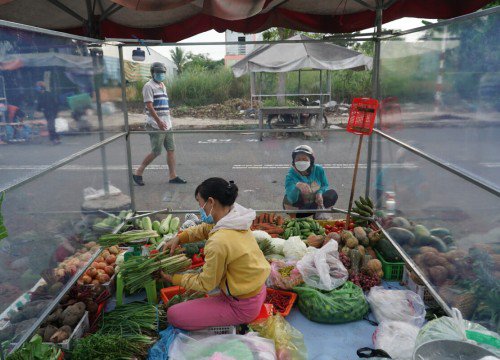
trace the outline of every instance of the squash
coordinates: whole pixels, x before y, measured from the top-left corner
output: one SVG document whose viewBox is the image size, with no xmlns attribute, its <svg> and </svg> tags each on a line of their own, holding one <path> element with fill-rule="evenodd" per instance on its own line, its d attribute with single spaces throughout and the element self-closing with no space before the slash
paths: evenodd
<svg viewBox="0 0 500 360">
<path fill-rule="evenodd" d="M 365 257 L 366 252 L 365 247 L 363 245 L 359 245 L 358 244 L 357 249 L 363 257 L 364 255 Z"/>
<path fill-rule="evenodd" d="M 349 238 L 354 237 L 353 233 L 347 230 L 342 230 L 341 235 L 341 240 L 346 243 Z"/>
<path fill-rule="evenodd" d="M 387 228 L 387 233 L 399 244 L 403 245 L 405 244 L 409 244 L 413 243 L 415 239 L 415 235 L 411 232 L 406 229 L 397 227 L 392 227 L 388 229 Z"/>
<path fill-rule="evenodd" d="M 372 260 L 368 261 L 367 268 L 371 271 L 375 273 L 376 273 L 382 270 L 382 263 L 377 259 L 370 259 Z"/>
<path fill-rule="evenodd" d="M 355 273 L 357 274 L 359 272 L 361 264 L 363 257 L 360 252 L 356 249 L 354 249 L 349 252 L 349 257 L 351 261 L 351 270 Z"/>
<path fill-rule="evenodd" d="M 357 239 L 353 236 L 352 236 L 348 238 L 346 242 L 346 246 L 352 249 L 356 248 L 359 244 Z"/>
<path fill-rule="evenodd" d="M 357 238 L 360 243 L 367 242 L 368 240 L 367 235 L 365 231 L 362 227 L 358 226 L 353 229 L 354 236 Z"/>
</svg>

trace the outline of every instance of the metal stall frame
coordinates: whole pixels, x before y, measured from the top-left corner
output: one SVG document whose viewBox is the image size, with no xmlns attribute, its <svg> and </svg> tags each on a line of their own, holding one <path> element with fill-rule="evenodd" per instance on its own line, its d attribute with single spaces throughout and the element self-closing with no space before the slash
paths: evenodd
<svg viewBox="0 0 500 360">
<path fill-rule="evenodd" d="M 149 133 L 145 131 L 131 131 L 128 122 L 128 118 L 123 53 L 123 46 L 135 46 L 136 42 L 118 45 L 120 65 L 122 102 L 122 109 L 124 114 L 125 132 L 119 132 L 61 160 L 54 163 L 38 173 L 13 184 L 0 189 L 0 191 L 9 192 L 41 177 L 83 156 L 125 137 L 127 150 L 127 163 L 129 174 L 129 191 L 132 209 L 136 211 L 132 173 L 130 137 L 133 134 L 140 134 Z M 372 78 L 373 96 L 379 99 L 380 41 L 449 24 L 453 24 L 491 14 L 500 13 L 500 7 L 485 10 L 452 19 L 402 32 L 385 32 L 381 30 L 383 9 L 393 3 L 394 0 L 386 1 L 378 0 L 376 9 L 369 7 L 364 1 L 360 0 L 358 2 L 377 12 L 376 21 L 376 36 L 330 36 L 328 40 L 339 38 L 361 41 L 375 41 L 376 47 L 375 57 L 377 64 L 373 71 Z M 500 197 L 500 191 L 452 166 L 444 163 L 440 160 L 382 132 L 378 121 L 378 128 L 374 132 L 380 136 L 410 151 L 428 161 L 471 183 L 495 196 Z M 84 41 L 89 43 L 104 44 L 106 41 L 71 35 L 21 24 L 0 20 L 0 26 L 2 26 L 49 35 Z M 82 268 L 63 289 L 48 307 L 15 346 L 14 350 L 18 348 L 28 339 L 65 293 L 76 281 L 87 268 Z M 451 313 L 448 306 L 421 273 L 418 267 L 391 236 L 378 224 L 389 240 L 399 251 L 405 260 L 421 278 L 432 294 L 446 312 Z M 256 133 L 291 132 L 303 132 L 303 129 L 247 129 L 245 130 L 175 130 L 174 133 L 238 133 L 251 131 Z M 369 194 L 373 144 L 372 137 L 369 138 L 367 172 L 365 194 Z M 238 42 L 216 42 L 214 43 L 183 43 L 182 46 L 199 45 L 211 45 L 238 44 Z M 257 210 L 261 212 L 267 212 L 274 211 L 284 213 L 295 213 L 299 211 L 277 209 Z M 308 132 L 318 132 L 343 131 L 343 129 L 308 129 Z M 150 45 L 174 46 L 179 43 L 164 43 L 160 44 L 156 41 L 150 41 Z M 346 210 L 334 208 L 327 212 L 345 214 Z M 247 43 L 264 44 L 270 43 L 265 41 L 255 41 Z M 185 213 L 193 210 L 179 211 L 172 210 L 172 213 Z M 303 40 L 297 41 L 284 41 L 278 42 L 304 42 Z M 130 42 L 130 39 L 120 39 L 124 42 Z M 307 212 L 324 212 L 324 210 L 309 211 Z M 323 42 L 326 40 L 311 40 L 318 42 Z M 98 251 L 92 259 L 98 256 Z M 376 160 L 380 162 L 380 157 Z M 0 357 L 4 354 L 0 352 Z"/>
</svg>

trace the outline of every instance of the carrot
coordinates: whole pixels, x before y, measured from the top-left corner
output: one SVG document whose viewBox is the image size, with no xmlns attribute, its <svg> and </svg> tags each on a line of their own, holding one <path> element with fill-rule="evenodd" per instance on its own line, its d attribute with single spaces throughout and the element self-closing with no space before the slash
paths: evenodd
<svg viewBox="0 0 500 360">
<path fill-rule="evenodd" d="M 275 215 L 274 213 L 270 213 L 269 218 L 269 223 L 273 224 L 275 221 Z"/>
<path fill-rule="evenodd" d="M 273 238 L 277 238 L 278 236 L 278 234 L 271 234 L 269 235 Z"/>
<path fill-rule="evenodd" d="M 259 224 L 265 222 L 263 221 L 264 217 L 265 214 L 263 213 L 258 216 L 258 221 L 257 223 Z"/>
<path fill-rule="evenodd" d="M 283 225 L 284 221 L 282 216 L 280 215 L 278 215 L 276 223 L 280 226 Z"/>
<path fill-rule="evenodd" d="M 276 227 L 272 229 L 267 230 L 268 234 L 273 235 L 271 234 L 276 234 L 278 235 L 283 233 L 285 231 L 281 228 Z"/>
</svg>

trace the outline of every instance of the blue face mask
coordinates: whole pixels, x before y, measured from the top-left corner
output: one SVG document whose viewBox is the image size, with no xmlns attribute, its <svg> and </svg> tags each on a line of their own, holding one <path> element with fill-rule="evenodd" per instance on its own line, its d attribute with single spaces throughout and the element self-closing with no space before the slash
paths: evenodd
<svg viewBox="0 0 500 360">
<path fill-rule="evenodd" d="M 213 216 L 211 214 L 212 210 L 211 210 L 209 215 L 207 215 L 204 208 L 206 204 L 206 201 L 205 203 L 202 208 L 201 206 L 199 210 L 200 213 L 201 221 L 208 224 L 213 224 L 214 222 Z"/>
<path fill-rule="evenodd" d="M 154 73 L 153 76 L 154 80 L 158 82 L 161 82 L 165 80 L 166 76 L 166 74 L 164 73 Z"/>
</svg>

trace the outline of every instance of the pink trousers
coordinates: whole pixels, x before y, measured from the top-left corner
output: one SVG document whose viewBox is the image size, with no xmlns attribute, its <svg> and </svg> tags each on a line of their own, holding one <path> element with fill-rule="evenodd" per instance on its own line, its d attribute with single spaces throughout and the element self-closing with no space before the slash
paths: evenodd
<svg viewBox="0 0 500 360">
<path fill-rule="evenodd" d="M 253 321 L 259 314 L 266 297 L 266 288 L 264 285 L 261 291 L 254 297 L 243 299 L 236 299 L 229 297 L 222 291 L 219 295 L 211 297 L 196 299 L 175 305 L 169 308 L 167 312 L 167 318 L 169 323 L 178 328 L 189 331 L 198 330 L 214 326 L 224 326 L 245 324 Z"/>
</svg>

